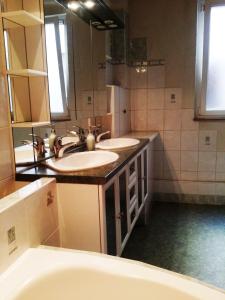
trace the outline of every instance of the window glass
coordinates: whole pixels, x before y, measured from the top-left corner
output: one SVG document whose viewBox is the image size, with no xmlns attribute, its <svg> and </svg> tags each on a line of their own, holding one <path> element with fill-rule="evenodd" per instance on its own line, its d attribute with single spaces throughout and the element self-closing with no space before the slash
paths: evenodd
<svg viewBox="0 0 225 300">
<path fill-rule="evenodd" d="M 64 112 L 63 101 L 61 85 L 60 79 L 59 66 L 58 55 L 57 50 L 56 35 L 55 24 L 53 23 L 48 23 L 50 24 L 46 24 L 46 36 L 47 56 L 48 70 L 49 90 L 50 98 L 51 112 L 54 113 L 62 113 Z"/>
<path fill-rule="evenodd" d="M 211 8 L 210 15 L 209 38 L 208 64 L 207 78 L 206 99 L 206 111 L 225 111 L 225 56 L 225 5 L 223 6 L 216 6 Z"/>
</svg>

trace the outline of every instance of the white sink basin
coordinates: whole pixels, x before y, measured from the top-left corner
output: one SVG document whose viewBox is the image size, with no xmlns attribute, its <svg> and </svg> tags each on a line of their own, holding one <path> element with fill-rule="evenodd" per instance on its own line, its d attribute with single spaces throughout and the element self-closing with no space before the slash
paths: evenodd
<svg viewBox="0 0 225 300">
<path fill-rule="evenodd" d="M 92 151 L 90 152 L 85 152 L 75 153 L 63 158 L 59 159 L 50 159 L 46 161 L 47 166 L 48 166 L 53 169 L 60 172 L 68 172 L 79 171 L 100 167 L 115 162 L 119 157 L 120 156 L 115 153 L 107 151 Z"/>
<path fill-rule="evenodd" d="M 23 145 L 25 146 L 20 146 L 15 148 L 15 161 L 17 165 L 20 165 L 34 163 L 34 153 L 32 145 Z"/>
<path fill-rule="evenodd" d="M 128 148 L 134 146 L 138 145 L 140 142 L 139 140 L 131 138 L 112 138 L 114 139 L 109 139 L 99 142 L 96 146 L 96 148 L 104 150 L 112 150 Z"/>
</svg>

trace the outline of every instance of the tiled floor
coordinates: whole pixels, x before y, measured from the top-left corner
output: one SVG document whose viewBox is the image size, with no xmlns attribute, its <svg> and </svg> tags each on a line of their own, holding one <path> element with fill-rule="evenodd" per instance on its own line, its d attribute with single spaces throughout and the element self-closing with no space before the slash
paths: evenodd
<svg viewBox="0 0 225 300">
<path fill-rule="evenodd" d="M 144 262 L 193 277 L 221 288 L 225 289 L 225 206 L 213 206 L 185 204 L 163 203 L 155 203 L 152 208 L 150 225 L 146 226 L 136 226 L 128 243 L 123 253 L 123 257 Z"/>
</svg>

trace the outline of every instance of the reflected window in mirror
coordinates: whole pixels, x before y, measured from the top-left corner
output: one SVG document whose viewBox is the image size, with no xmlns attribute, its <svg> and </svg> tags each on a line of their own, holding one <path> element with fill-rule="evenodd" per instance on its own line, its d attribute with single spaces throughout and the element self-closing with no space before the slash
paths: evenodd
<svg viewBox="0 0 225 300">
<path fill-rule="evenodd" d="M 47 61 L 48 67 L 49 93 L 50 99 L 51 115 L 53 120 L 58 120 L 69 119 L 68 98 L 68 61 L 67 40 L 66 15 L 57 15 L 55 16 L 46 17 L 46 22 L 45 26 L 46 36 Z"/>
</svg>

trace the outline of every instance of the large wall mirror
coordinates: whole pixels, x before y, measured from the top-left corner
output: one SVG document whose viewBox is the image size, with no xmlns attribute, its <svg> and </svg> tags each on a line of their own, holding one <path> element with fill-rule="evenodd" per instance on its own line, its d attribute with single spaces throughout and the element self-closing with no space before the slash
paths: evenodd
<svg viewBox="0 0 225 300">
<path fill-rule="evenodd" d="M 87 130 L 88 122 L 88 118 L 91 118 L 93 125 L 98 125 L 99 120 L 110 112 L 110 94 L 107 86 L 114 84 L 127 88 L 127 82 L 123 79 L 127 78 L 126 51 L 126 33 L 124 29 L 112 30 L 98 30 L 95 25 L 82 18 L 69 9 L 59 1 L 53 0 L 44 0 L 44 10 L 46 41 L 46 51 L 47 61 L 50 104 L 52 125 L 56 130 L 56 134 L 62 136 L 67 136 L 69 131 L 74 130 L 74 126 L 79 126 Z M 26 129 L 18 128 L 14 130 L 14 140 L 16 156 L 16 162 L 18 166 L 24 164 L 23 155 L 19 152 L 22 149 L 21 142 L 29 143 L 35 135 L 47 140 L 51 130 L 51 126 L 48 126 L 31 129 Z M 32 150 L 32 144 L 23 146 L 29 153 L 30 157 L 35 157 L 35 161 L 40 160 Z M 52 154 L 48 149 L 44 158 L 50 157 Z M 32 158 L 27 163 L 31 164 Z"/>
</svg>

